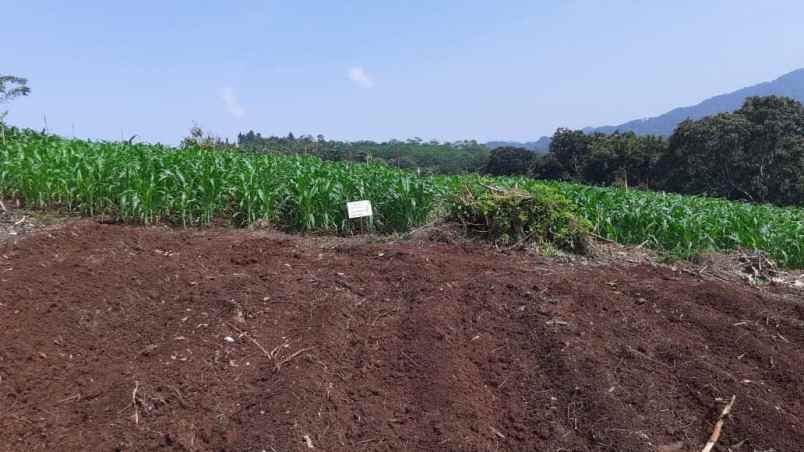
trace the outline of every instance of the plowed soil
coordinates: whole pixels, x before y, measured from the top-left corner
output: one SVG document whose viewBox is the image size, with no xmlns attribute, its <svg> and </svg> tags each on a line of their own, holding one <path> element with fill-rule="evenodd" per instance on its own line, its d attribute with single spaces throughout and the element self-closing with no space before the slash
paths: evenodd
<svg viewBox="0 0 804 452">
<path fill-rule="evenodd" d="M 80 222 L 33 233 L 15 243 L 0 244 L 0 450 L 358 451 L 363 450 L 700 451 L 726 401 L 736 394 L 736 402 L 718 444 L 721 451 L 804 451 L 804 306 L 748 286 L 703 279 L 665 267 L 643 264 L 580 265 L 475 246 L 433 243 L 376 243 L 340 241 L 336 247 L 278 233 L 216 229 L 178 231 Z"/>
</svg>

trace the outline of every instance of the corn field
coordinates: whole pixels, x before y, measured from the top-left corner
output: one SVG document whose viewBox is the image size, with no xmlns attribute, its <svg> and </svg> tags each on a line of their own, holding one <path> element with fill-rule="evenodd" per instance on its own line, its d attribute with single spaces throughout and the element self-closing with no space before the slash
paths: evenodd
<svg viewBox="0 0 804 452">
<path fill-rule="evenodd" d="M 290 231 L 348 233 L 356 226 L 346 215 L 345 202 L 364 199 L 372 201 L 375 214 L 368 227 L 382 233 L 407 231 L 436 217 L 466 184 L 482 182 L 534 191 L 550 186 L 565 195 L 575 206 L 577 214 L 588 219 L 597 235 L 624 244 L 639 244 L 685 258 L 706 251 L 720 251 L 741 248 L 762 250 L 787 267 L 804 267 L 804 209 L 783 208 L 700 197 L 516 178 L 481 178 L 477 176 L 424 177 L 380 165 L 325 162 L 313 157 L 213 151 L 197 148 L 179 149 L 157 145 L 81 141 L 11 128 L 0 143 L 0 197 L 23 200 L 30 208 L 58 208 L 87 215 L 110 215 L 126 221 L 149 224 L 165 221 L 186 225 L 206 224 L 217 218 L 227 218 L 241 226 L 264 220 Z"/>
<path fill-rule="evenodd" d="M 27 206 L 37 208 L 55 207 L 87 215 L 110 215 L 123 220 L 147 224 L 165 221 L 186 225 L 206 224 L 219 217 L 231 218 L 236 224 L 245 225 L 264 220 L 293 231 L 350 232 L 354 223 L 347 218 L 345 202 L 369 198 L 373 203 L 375 214 L 368 227 L 380 232 L 405 231 L 425 221 L 432 209 L 434 195 L 429 181 L 407 172 L 390 169 L 383 166 L 324 162 L 314 157 L 296 156 L 254 155 L 206 150 L 198 148 L 178 149 L 155 145 L 119 143 L 100 143 L 67 139 L 27 131 L 11 130 L 5 144 L 0 143 L 0 196 L 23 199 Z"/>
<path fill-rule="evenodd" d="M 576 214 L 590 221 L 595 235 L 623 244 L 640 245 L 665 252 L 679 258 L 690 258 L 707 251 L 725 251 L 737 249 L 760 250 L 767 253 L 785 267 L 804 268 L 804 208 L 783 208 L 774 206 L 730 201 L 721 199 L 647 191 L 604 187 L 596 187 L 578 184 L 520 178 L 480 178 L 476 176 L 461 177 L 435 177 L 441 197 L 449 196 L 474 179 L 478 182 L 506 187 L 516 186 L 534 193 L 545 187 L 551 187 L 570 199 L 576 207 Z"/>
<path fill-rule="evenodd" d="M 597 234 L 622 244 L 643 244 L 648 247 L 665 251 L 682 258 L 692 257 L 703 251 L 729 250 L 738 248 L 765 251 L 778 262 L 787 266 L 804 267 L 804 210 L 738 202 L 695 196 L 684 196 L 675 194 L 604 188 L 565 184 L 565 192 L 579 208 L 580 214 L 591 221 Z"/>
</svg>

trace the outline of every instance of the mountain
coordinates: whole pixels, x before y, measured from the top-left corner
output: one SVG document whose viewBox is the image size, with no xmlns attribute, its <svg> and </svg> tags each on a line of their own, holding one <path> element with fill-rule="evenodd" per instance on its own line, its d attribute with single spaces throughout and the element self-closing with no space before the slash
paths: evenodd
<svg viewBox="0 0 804 452">
<path fill-rule="evenodd" d="M 582 129 L 586 133 L 611 133 L 618 130 L 623 132 L 631 131 L 639 135 L 656 135 L 667 136 L 671 135 L 677 125 L 687 119 L 699 119 L 719 113 L 730 112 L 739 109 L 747 97 L 773 95 L 790 97 L 804 103 L 804 67 L 784 75 L 773 81 L 757 84 L 729 93 L 709 98 L 693 106 L 677 108 L 659 116 L 631 121 L 615 126 L 589 127 Z M 549 149 L 550 137 L 542 137 L 538 141 L 529 143 L 538 143 L 541 148 Z"/>
<path fill-rule="evenodd" d="M 739 109 L 747 97 L 773 95 L 790 97 L 804 103 L 804 68 L 784 75 L 773 81 L 750 86 L 727 94 L 720 95 L 707 99 L 696 105 L 677 108 L 657 117 L 636 120 L 615 126 L 607 126 L 583 129 L 587 134 L 596 132 L 609 133 L 616 131 L 632 131 L 637 134 L 669 136 L 679 123 L 687 119 L 699 119 L 719 113 L 730 112 Z"/>
</svg>

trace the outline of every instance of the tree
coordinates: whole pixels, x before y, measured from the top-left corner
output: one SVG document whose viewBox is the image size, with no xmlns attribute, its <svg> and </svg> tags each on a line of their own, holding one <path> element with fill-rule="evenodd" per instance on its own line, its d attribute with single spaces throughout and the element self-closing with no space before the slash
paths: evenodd
<svg viewBox="0 0 804 452">
<path fill-rule="evenodd" d="M 589 144 L 589 151 L 584 163 L 583 169 L 584 181 L 599 184 L 612 184 L 616 182 L 622 182 L 626 187 L 638 185 L 650 186 L 653 182 L 655 164 L 664 152 L 666 147 L 666 141 L 659 137 L 647 136 L 641 137 L 632 132 L 621 133 L 617 131 L 610 135 L 595 134 L 590 137 Z"/>
<path fill-rule="evenodd" d="M 804 200 L 804 106 L 792 99 L 774 96 L 748 98 L 740 109 L 732 113 L 723 113 L 696 121 L 689 120 L 682 122 L 671 136 L 669 150 L 659 165 L 668 174 L 662 184 L 662 188 L 683 193 L 700 194 L 760 202 L 772 202 L 780 204 L 801 204 Z"/>
<path fill-rule="evenodd" d="M 0 75 L 0 104 L 5 103 L 17 97 L 26 96 L 30 93 L 30 89 L 27 85 L 27 79 L 19 77 L 7 75 Z M 5 143 L 5 128 L 4 121 L 8 111 L 0 111 L 0 138 Z"/>
<path fill-rule="evenodd" d="M 389 165 L 413 169 L 426 173 L 441 174 L 461 174 L 469 172 L 480 172 L 486 169 L 490 152 L 485 146 L 472 141 L 450 143 L 433 140 L 426 141 L 416 138 L 404 141 L 392 139 L 386 142 L 377 142 L 368 140 L 350 141 L 327 140 L 323 135 L 279 136 L 263 136 L 252 131 L 238 134 L 238 150 L 245 152 L 265 153 L 272 152 L 287 154 L 307 154 L 316 156 L 324 160 L 337 161 L 363 162 L 367 161 L 376 162 L 384 161 Z"/>
<path fill-rule="evenodd" d="M 548 155 L 533 162 L 529 172 L 534 177 L 563 179 L 603 185 L 616 184 L 637 185 L 688 194 L 695 194 L 758 202 L 769 202 L 786 205 L 804 205 L 804 106 L 794 99 L 776 96 L 748 97 L 742 107 L 731 113 L 723 113 L 697 120 L 687 120 L 679 124 L 668 141 L 660 137 L 637 135 L 631 132 L 609 134 L 586 134 L 578 130 L 558 129 L 554 135 Z"/>
<path fill-rule="evenodd" d="M 572 130 L 560 128 L 554 134 L 548 154 L 534 162 L 529 173 L 537 178 L 572 180 L 595 184 L 608 185 L 621 181 L 627 185 L 653 186 L 655 179 L 655 170 L 657 162 L 667 149 L 667 141 L 660 137 L 646 136 L 639 136 L 632 132 L 623 133 L 616 131 L 609 135 L 601 133 L 587 134 L 580 130 Z"/>
<path fill-rule="evenodd" d="M 534 153 L 526 149 L 514 147 L 503 147 L 492 150 L 485 172 L 490 175 L 497 176 L 526 175 L 534 158 Z"/>
<path fill-rule="evenodd" d="M 801 196 L 804 191 L 792 191 L 791 183 L 797 183 L 790 178 L 801 180 L 804 176 L 804 163 L 801 144 L 804 137 L 804 108 L 801 103 L 791 98 L 774 96 L 748 98 L 743 106 L 734 113 L 741 115 L 752 124 L 741 171 L 749 177 L 748 189 L 758 200 L 789 203 L 800 203 L 804 201 Z"/>
<path fill-rule="evenodd" d="M 558 128 L 552 139 L 549 152 L 553 155 L 555 159 L 564 169 L 565 174 L 570 178 L 576 180 L 581 180 L 583 177 L 584 167 L 590 152 L 592 137 L 579 130 L 571 130 L 563 128 Z"/>
<path fill-rule="evenodd" d="M 5 103 L 19 96 L 26 96 L 30 93 L 30 89 L 27 85 L 27 79 L 19 77 L 7 75 L 0 75 L 0 104 Z"/>
<path fill-rule="evenodd" d="M 687 120 L 679 124 L 671 137 L 668 154 L 664 158 L 660 166 L 668 172 L 662 186 L 668 190 L 688 194 L 700 194 L 732 198 L 752 199 L 745 186 L 746 179 L 736 174 L 737 169 L 734 163 L 744 158 L 744 145 L 748 140 L 751 125 L 744 117 L 730 113 L 724 113 L 701 119 L 700 121 Z"/>
<path fill-rule="evenodd" d="M 536 156 L 532 161 L 528 172 L 528 176 L 536 179 L 559 180 L 565 180 L 569 178 L 564 167 L 555 157 L 551 152 L 543 155 Z"/>
<path fill-rule="evenodd" d="M 219 137 L 204 131 L 198 124 L 195 124 L 191 127 L 189 136 L 184 138 L 181 143 L 182 148 L 191 148 L 196 147 L 206 149 L 227 149 L 233 147 L 227 140 L 224 140 Z M 238 139 L 243 138 L 242 134 Z"/>
</svg>

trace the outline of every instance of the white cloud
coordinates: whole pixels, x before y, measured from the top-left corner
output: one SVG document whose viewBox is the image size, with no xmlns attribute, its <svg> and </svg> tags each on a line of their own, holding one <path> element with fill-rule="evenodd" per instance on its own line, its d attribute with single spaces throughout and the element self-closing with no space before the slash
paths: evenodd
<svg viewBox="0 0 804 452">
<path fill-rule="evenodd" d="M 230 87 L 226 87 L 221 90 L 220 95 L 220 99 L 223 101 L 225 109 L 229 114 L 236 118 L 242 118 L 245 114 L 245 110 L 241 104 L 234 89 Z"/>
<path fill-rule="evenodd" d="M 348 73 L 348 78 L 352 81 L 361 86 L 365 88 L 370 88 L 374 86 L 374 81 L 373 77 L 368 74 L 363 68 L 359 66 L 351 67 Z"/>
</svg>

